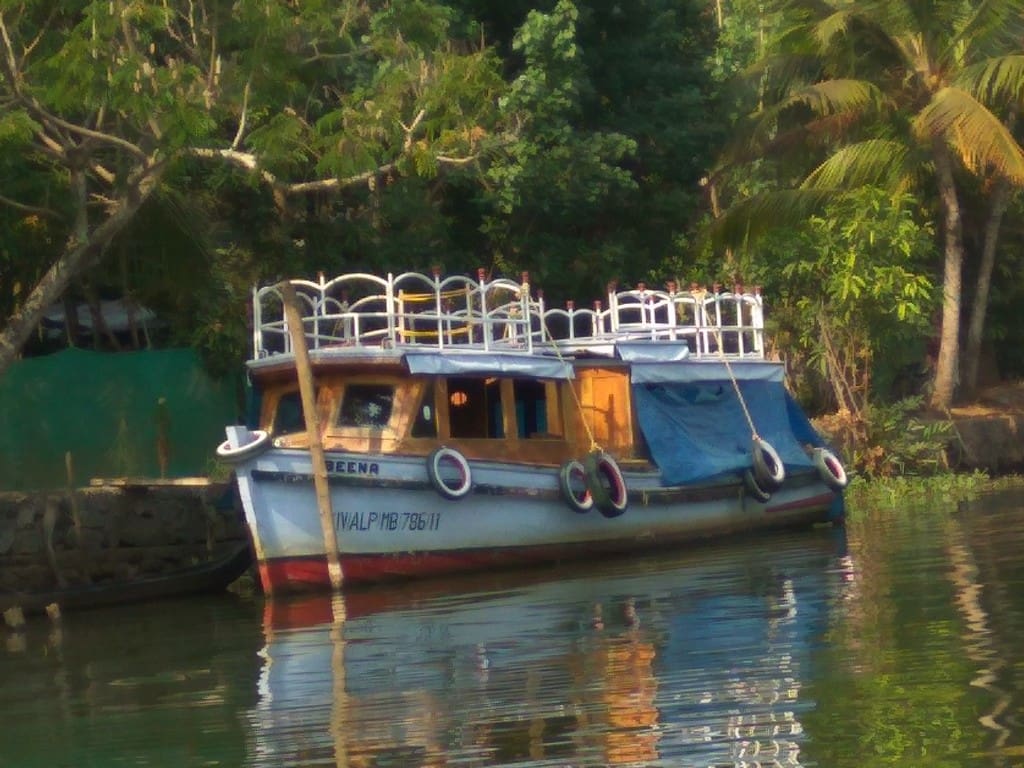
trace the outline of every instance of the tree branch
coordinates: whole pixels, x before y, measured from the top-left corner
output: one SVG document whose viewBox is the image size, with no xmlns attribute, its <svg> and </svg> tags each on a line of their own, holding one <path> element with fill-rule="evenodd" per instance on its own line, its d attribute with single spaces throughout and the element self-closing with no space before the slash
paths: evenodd
<svg viewBox="0 0 1024 768">
<path fill-rule="evenodd" d="M 134 156 L 138 159 L 145 160 L 149 157 L 140 147 L 122 138 L 106 133 L 70 123 L 56 116 L 51 114 L 33 99 L 31 104 L 25 104 L 31 109 L 35 110 L 41 118 L 50 123 L 72 133 L 121 148 Z"/>
<path fill-rule="evenodd" d="M 408 152 L 411 148 L 413 134 L 425 115 L 425 110 L 421 109 L 415 117 L 410 125 L 407 126 L 399 121 L 405 133 L 405 138 L 403 144 L 403 151 Z"/>
<path fill-rule="evenodd" d="M 16 94 L 20 94 L 20 88 L 18 84 L 20 70 L 14 57 L 13 48 L 9 35 L 5 21 L 4 14 L 0 11 L 0 39 L 3 45 L 3 68 L 8 77 L 12 91 Z"/>
<path fill-rule="evenodd" d="M 275 190 L 287 196 L 319 191 L 334 191 L 366 183 L 371 178 L 395 170 L 395 163 L 387 163 L 373 169 L 346 178 L 332 178 L 301 182 L 288 182 L 280 180 L 274 173 L 260 167 L 257 157 L 251 153 L 240 152 L 233 149 L 193 148 L 186 152 L 195 157 L 211 159 L 222 159 L 240 168 L 259 174 L 261 179 Z"/>
<path fill-rule="evenodd" d="M 237 150 L 243 138 L 247 120 L 248 105 L 252 80 L 252 73 L 251 71 L 249 77 L 244 87 L 243 94 L 243 100 L 238 129 L 230 147 L 231 150 Z"/>
<path fill-rule="evenodd" d="M 26 213 L 38 215 L 57 220 L 63 219 L 60 214 L 51 209 L 20 203 L 3 195 L 0 195 L 0 204 Z"/>
<path fill-rule="evenodd" d="M 436 160 L 440 163 L 459 166 L 470 164 L 479 158 L 478 154 L 460 158 L 443 155 L 437 155 Z"/>
</svg>

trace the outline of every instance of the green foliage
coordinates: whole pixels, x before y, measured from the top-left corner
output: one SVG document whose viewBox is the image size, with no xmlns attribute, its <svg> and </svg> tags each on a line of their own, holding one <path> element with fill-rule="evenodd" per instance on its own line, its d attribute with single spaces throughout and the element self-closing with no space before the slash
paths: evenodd
<svg viewBox="0 0 1024 768">
<path fill-rule="evenodd" d="M 845 410 L 858 420 L 863 418 L 874 397 L 885 403 L 894 395 L 898 377 L 919 360 L 939 298 L 929 271 L 936 254 L 930 222 L 919 222 L 920 206 L 908 193 L 891 195 L 877 188 L 864 188 L 833 198 L 820 215 L 810 215 L 803 225 L 762 239 L 759 250 L 737 254 L 736 264 L 746 280 L 762 284 L 769 301 L 772 336 L 787 356 L 792 383 L 821 410 Z"/>
<path fill-rule="evenodd" d="M 500 105 L 510 140 L 491 154 L 485 172 L 488 185 L 481 197 L 483 247 L 494 254 L 494 265 L 507 271 L 529 270 L 551 301 L 599 296 L 608 280 L 638 281 L 665 271 L 661 266 L 672 253 L 699 202 L 698 181 L 706 169 L 723 125 L 712 116 L 713 88 L 706 63 L 714 41 L 700 4 L 662 0 L 627 6 L 614 3 L 561 0 L 544 11 L 520 5 L 523 19 L 508 43 L 511 63 L 521 62 Z M 488 17 L 498 29 L 507 29 L 507 10 Z"/>
<path fill-rule="evenodd" d="M 950 471 L 946 453 L 954 437 L 953 423 L 947 419 L 921 416 L 923 398 L 917 395 L 888 405 L 872 405 L 866 416 L 868 427 L 867 439 L 855 449 L 853 463 L 857 470 L 870 477 L 916 477 L 946 474 Z"/>
<path fill-rule="evenodd" d="M 31 118 L 24 109 L 14 109 L 0 114 L 0 147 L 24 146 L 30 143 L 34 133 L 39 128 L 38 123 Z"/>
<path fill-rule="evenodd" d="M 918 336 L 926 329 L 936 304 L 935 287 L 924 269 L 933 259 L 935 252 L 932 227 L 914 220 L 918 202 L 908 194 L 892 196 L 878 188 L 862 188 L 837 198 L 826 209 L 824 215 L 810 217 L 805 228 L 803 245 L 782 268 L 782 276 L 790 282 L 798 296 L 797 305 L 808 312 L 817 313 L 825 307 L 832 322 L 844 327 L 855 327 L 875 348 L 882 341 L 901 343 Z"/>
</svg>

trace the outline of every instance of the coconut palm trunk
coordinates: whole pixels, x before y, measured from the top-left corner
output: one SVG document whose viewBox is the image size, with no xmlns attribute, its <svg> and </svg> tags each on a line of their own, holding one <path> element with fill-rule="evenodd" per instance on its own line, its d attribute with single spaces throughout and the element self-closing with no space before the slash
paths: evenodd
<svg viewBox="0 0 1024 768">
<path fill-rule="evenodd" d="M 962 216 L 953 173 L 953 166 L 949 151 L 944 142 L 936 140 L 933 145 L 936 178 L 943 215 L 943 285 L 942 318 L 939 349 L 930 404 L 936 410 L 945 411 L 952 405 L 958 379 L 959 335 L 961 308 L 963 249 Z"/>
<path fill-rule="evenodd" d="M 985 226 L 982 255 L 980 262 L 974 301 L 971 310 L 964 350 L 961 383 L 961 394 L 969 399 L 977 394 L 981 350 L 999 234 L 1002 219 L 1011 198 L 1011 186 L 1006 179 L 1002 178 L 997 182 L 992 195 L 991 208 Z"/>
</svg>

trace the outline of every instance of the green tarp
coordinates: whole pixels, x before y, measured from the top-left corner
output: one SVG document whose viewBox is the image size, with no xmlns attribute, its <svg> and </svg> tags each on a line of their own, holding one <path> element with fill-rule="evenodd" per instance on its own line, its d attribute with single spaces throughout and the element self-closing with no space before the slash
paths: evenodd
<svg viewBox="0 0 1024 768">
<path fill-rule="evenodd" d="M 23 490 L 62 487 L 66 484 L 65 453 L 72 453 L 76 484 L 86 484 L 93 477 L 161 477 L 161 456 L 165 456 L 167 477 L 207 475 L 214 465 L 215 446 L 224 438 L 223 425 L 239 421 L 235 382 L 210 379 L 193 349 L 105 353 L 70 349 L 51 355 L 19 361 L 0 379 L 0 490 Z"/>
</svg>

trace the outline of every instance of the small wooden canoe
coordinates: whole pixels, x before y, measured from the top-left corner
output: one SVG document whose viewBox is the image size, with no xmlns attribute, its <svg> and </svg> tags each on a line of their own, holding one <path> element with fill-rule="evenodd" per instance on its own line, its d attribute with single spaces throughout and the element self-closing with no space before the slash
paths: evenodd
<svg viewBox="0 0 1024 768">
<path fill-rule="evenodd" d="M 241 542 L 228 549 L 218 558 L 168 573 L 129 580 L 118 580 L 87 585 L 78 585 L 44 591 L 18 592 L 0 592 L 0 613 L 16 606 L 26 615 L 43 613 L 50 604 L 57 604 L 62 612 L 66 611 L 132 603 L 224 590 L 247 570 L 252 562 L 251 549 L 248 542 Z"/>
</svg>

